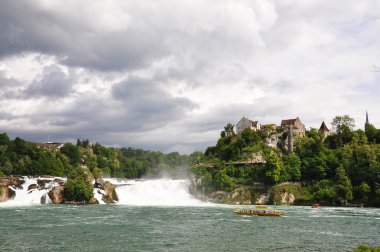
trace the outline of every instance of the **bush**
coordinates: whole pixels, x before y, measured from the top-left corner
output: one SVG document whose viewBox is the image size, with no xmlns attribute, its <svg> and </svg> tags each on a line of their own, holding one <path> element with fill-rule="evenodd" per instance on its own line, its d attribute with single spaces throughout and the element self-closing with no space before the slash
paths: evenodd
<svg viewBox="0 0 380 252">
<path fill-rule="evenodd" d="M 86 173 L 83 169 L 78 167 L 78 168 L 73 171 L 70 175 L 67 181 L 65 189 L 65 198 L 70 201 L 81 202 L 85 201 L 84 202 L 88 203 L 92 200 L 93 196 L 93 185 L 89 182 L 86 179 Z"/>
<path fill-rule="evenodd" d="M 355 252 L 380 252 L 380 246 L 374 247 L 370 247 L 367 245 L 361 244 L 363 245 L 360 245 L 352 251 Z"/>
</svg>

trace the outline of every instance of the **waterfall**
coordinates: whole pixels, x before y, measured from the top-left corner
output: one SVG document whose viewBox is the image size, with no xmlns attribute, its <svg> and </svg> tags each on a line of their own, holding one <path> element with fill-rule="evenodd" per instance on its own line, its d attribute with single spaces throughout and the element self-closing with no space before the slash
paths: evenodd
<svg viewBox="0 0 380 252">
<path fill-rule="evenodd" d="M 110 179 L 105 179 L 115 185 L 116 189 L 115 188 L 119 200 L 118 204 L 136 206 L 204 206 L 209 205 L 193 197 L 189 192 L 190 180 L 161 179 L 141 180 L 121 180 L 109 178 Z M 0 206 L 13 206 L 28 205 L 46 203 L 52 203 L 48 195 L 48 192 L 61 181 L 66 181 L 66 178 L 48 178 L 44 177 L 38 178 L 33 178 L 23 177 L 25 182 L 19 187 L 9 187 L 16 193 L 16 197 L 0 204 Z M 105 204 L 102 198 L 105 193 L 101 188 L 94 188 L 94 197 L 98 200 L 99 204 Z M 39 180 L 43 180 L 44 184 L 42 185 L 38 185 Z"/>
<path fill-rule="evenodd" d="M 10 187 L 11 190 L 15 191 L 15 195 L 14 199 L 11 199 L 5 202 L 0 204 L 0 206 L 17 206 L 24 205 L 41 204 L 41 202 L 46 203 L 51 203 L 50 197 L 46 194 L 55 186 L 58 185 L 57 181 L 53 181 L 57 178 L 50 178 L 52 177 L 47 178 L 43 177 L 39 178 L 29 178 L 25 176 L 23 178 L 25 182 L 19 187 Z M 45 183 L 45 185 L 41 187 L 28 190 L 29 186 L 34 185 L 32 184 L 38 185 L 38 180 L 43 180 Z M 61 180 L 66 180 L 63 178 L 58 178 Z M 42 196 L 44 198 L 42 201 Z"/>
<path fill-rule="evenodd" d="M 189 192 L 190 180 L 159 179 L 147 180 L 133 180 L 115 181 L 113 178 L 110 182 L 116 185 L 116 191 L 119 198 L 119 204 L 127 205 L 146 206 L 191 206 L 204 205 L 207 204 L 194 198 Z"/>
</svg>

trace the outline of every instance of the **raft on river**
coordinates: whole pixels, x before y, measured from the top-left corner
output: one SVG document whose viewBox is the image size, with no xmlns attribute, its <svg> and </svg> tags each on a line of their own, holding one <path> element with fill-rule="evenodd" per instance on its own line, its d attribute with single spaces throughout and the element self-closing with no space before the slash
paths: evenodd
<svg viewBox="0 0 380 252">
<path fill-rule="evenodd" d="M 284 215 L 284 213 L 280 211 L 274 210 L 273 208 L 266 206 L 257 206 L 254 208 L 246 208 L 234 210 L 233 213 L 241 215 L 248 215 L 267 216 L 271 216 L 280 217 Z"/>
</svg>

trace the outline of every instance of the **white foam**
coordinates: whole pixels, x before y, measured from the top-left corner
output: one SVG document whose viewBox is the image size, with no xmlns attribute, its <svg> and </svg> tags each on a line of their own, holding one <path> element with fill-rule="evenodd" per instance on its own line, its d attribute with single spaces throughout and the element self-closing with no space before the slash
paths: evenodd
<svg viewBox="0 0 380 252">
<path fill-rule="evenodd" d="M 120 181 L 120 184 L 125 184 L 115 188 L 119 199 L 119 204 L 143 206 L 192 206 L 205 205 L 207 204 L 193 197 L 189 192 L 190 180 L 159 179 L 152 180 L 134 180 L 130 181 L 128 180 Z"/>
<path fill-rule="evenodd" d="M 105 195 L 106 194 L 104 190 L 98 188 L 94 188 L 94 196 L 97 200 L 99 204 L 106 204 L 103 200 L 102 198 L 104 194 Z"/>
<path fill-rule="evenodd" d="M 194 197 L 189 193 L 190 181 L 188 180 L 161 179 L 143 180 L 131 180 L 110 178 L 105 180 L 110 182 L 115 185 L 117 195 L 119 199 L 118 204 L 140 206 L 210 206 L 215 204 L 202 202 Z M 0 203 L 0 206 L 15 206 L 26 205 L 41 204 L 41 197 L 46 196 L 46 203 L 52 203 L 47 193 L 55 186 L 58 185 L 54 180 L 56 178 L 32 178 L 24 177 L 25 182 L 22 185 L 22 189 L 10 188 L 16 192 L 15 198 L 3 203 Z M 37 184 L 37 179 L 50 180 L 43 189 L 33 189 L 28 191 L 28 187 L 32 184 Z M 99 204 L 106 204 L 102 199 L 103 194 L 105 194 L 104 190 L 94 188 L 94 197 L 98 200 Z M 67 180 L 64 178 L 58 178 L 61 180 Z"/>
<path fill-rule="evenodd" d="M 42 177 L 36 178 L 29 178 L 25 176 L 23 178 L 25 182 L 21 185 L 22 189 L 10 187 L 16 194 L 14 199 L 11 199 L 5 202 L 0 204 L 0 206 L 21 206 L 26 205 L 41 204 L 41 198 L 46 194 L 46 203 L 52 203 L 47 193 L 51 190 L 52 187 L 59 184 L 53 181 L 56 178 L 50 178 L 52 177 L 46 178 Z M 43 189 L 34 189 L 28 190 L 28 187 L 33 184 L 37 184 L 37 179 L 41 179 L 51 181 L 47 183 Z M 58 179 L 65 180 L 64 178 L 60 178 Z"/>
</svg>

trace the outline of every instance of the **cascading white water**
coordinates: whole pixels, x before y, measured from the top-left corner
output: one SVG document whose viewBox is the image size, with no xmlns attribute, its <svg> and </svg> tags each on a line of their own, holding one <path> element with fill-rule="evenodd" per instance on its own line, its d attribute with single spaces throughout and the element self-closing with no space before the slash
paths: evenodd
<svg viewBox="0 0 380 252">
<path fill-rule="evenodd" d="M 143 206 L 191 206 L 204 205 L 207 204 L 193 197 L 189 192 L 190 180 L 159 179 L 155 179 L 153 180 L 130 180 L 118 181 L 112 180 L 111 183 L 117 185 L 116 190 L 119 200 L 119 204 Z"/>
<path fill-rule="evenodd" d="M 117 195 L 119 199 L 118 204 L 126 205 L 143 206 L 204 206 L 208 204 L 194 198 L 189 192 L 190 180 L 159 179 L 145 180 L 127 180 L 105 179 L 115 185 Z M 52 203 L 47 193 L 55 186 L 58 185 L 57 181 L 65 181 L 67 178 L 49 178 L 32 178 L 24 177 L 24 183 L 22 184 L 22 188 L 12 188 L 16 193 L 16 197 L 0 204 L 0 206 L 13 206 L 37 204 L 41 204 L 41 199 L 45 194 L 46 203 Z M 98 200 L 99 204 L 105 204 L 102 198 L 106 193 L 101 188 L 94 188 L 94 197 Z M 45 186 L 28 190 L 29 186 L 34 184 L 38 185 L 38 179 L 42 179 L 46 182 Z"/>
<path fill-rule="evenodd" d="M 51 203 L 51 201 L 47 194 L 54 186 L 59 185 L 54 179 L 56 178 L 32 178 L 24 177 L 24 183 L 20 186 L 23 188 L 16 188 L 10 187 L 15 193 L 15 197 L 5 202 L 0 204 L 2 206 L 13 206 L 24 205 L 41 204 L 41 198 L 46 195 L 45 199 L 45 203 Z M 43 188 L 35 189 L 28 190 L 29 186 L 33 184 L 38 184 L 38 179 L 41 179 L 47 182 Z M 65 180 L 65 178 L 58 178 L 62 180 Z"/>
<path fill-rule="evenodd" d="M 94 197 L 98 202 L 100 204 L 106 204 L 103 200 L 103 195 L 107 194 L 106 193 L 103 189 L 97 188 L 95 188 L 93 189 Z"/>
</svg>

